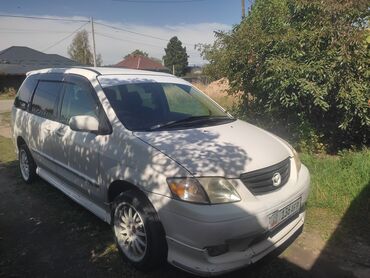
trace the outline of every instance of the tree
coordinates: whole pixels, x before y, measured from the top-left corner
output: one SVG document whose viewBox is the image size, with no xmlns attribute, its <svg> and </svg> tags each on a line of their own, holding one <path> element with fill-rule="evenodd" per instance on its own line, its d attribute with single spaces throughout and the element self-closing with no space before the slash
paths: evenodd
<svg viewBox="0 0 370 278">
<path fill-rule="evenodd" d="M 170 39 L 170 40 L 165 49 L 165 55 L 163 56 L 164 64 L 167 68 L 171 69 L 174 67 L 176 76 L 180 76 L 185 74 L 186 68 L 188 65 L 188 56 L 186 51 L 186 47 L 182 47 L 182 42 L 175 36 Z"/>
<path fill-rule="evenodd" d="M 75 35 L 72 42 L 68 48 L 68 53 L 71 59 L 72 59 L 82 64 L 87 65 L 93 65 L 93 56 L 90 45 L 88 32 L 86 30 L 82 30 Z M 101 54 L 97 54 L 96 61 L 97 59 L 97 66 L 100 66 L 102 63 L 102 59 Z"/>
<path fill-rule="evenodd" d="M 102 66 L 103 62 L 102 56 L 99 52 L 96 56 L 96 62 L 97 66 Z"/>
<path fill-rule="evenodd" d="M 138 49 L 135 50 L 131 52 L 132 53 L 126 55 L 125 57 L 124 55 L 124 59 L 125 59 L 131 56 L 142 56 L 147 57 L 149 56 L 148 53 Z"/>
<path fill-rule="evenodd" d="M 220 79 L 226 76 L 228 59 L 226 50 L 224 52 L 225 46 L 225 42 L 228 34 L 224 32 L 219 31 L 214 33 L 217 38 L 213 44 L 197 44 L 195 47 L 200 53 L 204 60 L 208 61 L 208 64 L 204 65 L 203 69 L 203 73 L 211 79 L 212 81 Z"/>
<path fill-rule="evenodd" d="M 324 0 L 256 0 L 249 15 L 230 32 L 217 35 L 215 44 L 201 49 L 204 57 L 209 59 L 208 72 L 219 70 L 218 74 L 228 78 L 232 93 L 244 92 L 240 111 L 242 115 L 258 124 L 271 129 L 283 135 L 291 134 L 302 148 L 322 143 L 332 151 L 357 145 L 369 145 L 370 131 L 370 116 L 368 102 L 370 95 L 368 62 L 370 58 L 369 43 L 365 40 L 369 36 L 368 21 L 369 15 L 368 0 Z"/>
</svg>

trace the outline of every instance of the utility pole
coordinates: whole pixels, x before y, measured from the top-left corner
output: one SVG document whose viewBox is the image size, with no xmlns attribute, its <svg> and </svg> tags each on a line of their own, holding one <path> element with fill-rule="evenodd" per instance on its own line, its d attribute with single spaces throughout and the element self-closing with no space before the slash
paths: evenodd
<svg viewBox="0 0 370 278">
<path fill-rule="evenodd" d="M 173 63 L 172 70 L 172 74 L 175 75 L 175 65 Z"/>
<path fill-rule="evenodd" d="M 241 0 L 242 8 L 242 19 L 246 18 L 245 17 L 245 0 Z"/>
<path fill-rule="evenodd" d="M 94 26 L 93 21 L 93 17 L 90 18 L 91 24 L 92 39 L 93 45 L 93 59 L 94 67 L 98 66 L 97 65 L 96 60 L 96 54 L 95 41 Z"/>
</svg>

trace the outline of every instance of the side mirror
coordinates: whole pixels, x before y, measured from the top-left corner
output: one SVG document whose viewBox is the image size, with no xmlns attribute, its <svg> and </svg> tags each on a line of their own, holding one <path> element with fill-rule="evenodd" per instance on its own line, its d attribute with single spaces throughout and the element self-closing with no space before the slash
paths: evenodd
<svg viewBox="0 0 370 278">
<path fill-rule="evenodd" d="M 82 116 L 75 116 L 70 118 L 69 125 L 70 128 L 75 131 L 90 132 L 98 132 L 99 128 L 99 124 L 98 120 L 94 117 L 85 115 L 80 115 Z"/>
</svg>

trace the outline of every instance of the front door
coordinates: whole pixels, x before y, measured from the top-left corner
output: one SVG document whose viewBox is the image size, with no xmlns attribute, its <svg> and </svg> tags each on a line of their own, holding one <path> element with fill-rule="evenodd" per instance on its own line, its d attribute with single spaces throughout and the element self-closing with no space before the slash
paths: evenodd
<svg viewBox="0 0 370 278">
<path fill-rule="evenodd" d="M 95 117 L 99 120 L 99 107 L 95 93 L 89 81 L 81 77 L 71 75 L 64 79 L 64 90 L 60 108 L 60 125 L 56 133 L 55 149 L 58 153 L 57 156 L 61 163 L 60 167 L 61 178 L 68 184 L 74 187 L 74 190 L 97 202 L 102 199 L 99 193 L 101 189 L 99 183 L 99 153 L 100 147 L 99 140 L 101 136 L 90 132 L 72 131 L 69 126 L 69 121 L 71 117 L 81 115 L 87 115 Z"/>
</svg>

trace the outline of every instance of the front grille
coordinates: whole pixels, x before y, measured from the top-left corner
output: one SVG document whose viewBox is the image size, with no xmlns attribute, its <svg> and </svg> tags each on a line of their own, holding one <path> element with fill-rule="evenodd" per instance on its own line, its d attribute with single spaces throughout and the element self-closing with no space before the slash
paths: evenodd
<svg viewBox="0 0 370 278">
<path fill-rule="evenodd" d="M 290 158 L 288 158 L 274 165 L 261 169 L 250 172 L 244 173 L 240 175 L 240 179 L 244 184 L 252 193 L 257 195 L 266 193 L 280 188 L 286 184 L 289 179 L 290 175 Z M 274 185 L 273 181 L 273 177 L 275 173 L 279 173 L 281 178 L 279 185 Z"/>
</svg>

